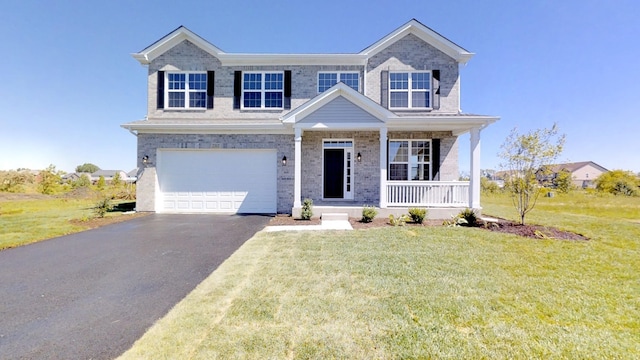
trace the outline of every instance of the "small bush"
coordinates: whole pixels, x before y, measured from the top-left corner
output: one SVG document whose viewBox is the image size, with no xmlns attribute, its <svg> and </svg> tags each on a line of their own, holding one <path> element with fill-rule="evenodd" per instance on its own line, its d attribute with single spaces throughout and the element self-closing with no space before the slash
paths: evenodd
<svg viewBox="0 0 640 360">
<path fill-rule="evenodd" d="M 109 197 L 105 197 L 98 201 L 94 207 L 94 211 L 97 216 L 101 218 L 105 217 L 106 213 L 112 210 L 113 208 L 112 199 Z"/>
<path fill-rule="evenodd" d="M 414 223 L 422 224 L 427 215 L 427 209 L 421 208 L 410 208 L 409 211 L 409 215 Z"/>
<path fill-rule="evenodd" d="M 390 215 L 389 216 L 389 223 L 394 226 L 405 226 L 407 221 L 411 219 L 410 218 L 409 216 L 405 214 L 400 215 L 396 217 L 392 214 Z"/>
<path fill-rule="evenodd" d="M 362 212 L 362 217 L 361 221 L 365 223 L 370 223 L 374 219 L 378 212 L 374 206 L 364 206 Z"/>
<path fill-rule="evenodd" d="M 494 181 L 489 180 L 485 177 L 481 177 L 480 182 L 481 192 L 489 194 L 492 194 L 499 193 L 501 190 L 498 184 Z"/>
<path fill-rule="evenodd" d="M 473 209 L 468 208 L 466 209 L 461 211 L 458 216 L 459 217 L 465 220 L 467 224 L 467 226 L 476 226 L 477 224 L 477 219 L 478 221 L 477 215 Z"/>
<path fill-rule="evenodd" d="M 302 206 L 301 217 L 304 220 L 309 220 L 313 217 L 313 213 L 312 209 L 313 203 L 312 199 L 306 198 L 303 202 Z"/>
<path fill-rule="evenodd" d="M 628 171 L 618 170 L 614 170 L 602 174 L 595 180 L 596 188 L 599 191 L 616 195 L 629 196 L 636 196 L 640 195 L 640 179 L 634 174 Z"/>
<path fill-rule="evenodd" d="M 443 222 L 443 226 L 449 227 L 468 226 L 468 222 L 458 214 L 459 215 L 452 215 L 451 219 L 449 220 L 444 220 Z"/>
<path fill-rule="evenodd" d="M 451 220 L 444 220 L 443 225 L 448 227 L 467 226 L 472 227 L 478 225 L 478 220 L 477 215 L 473 209 L 466 208 L 468 209 L 462 210 L 459 214 L 452 216 Z"/>
</svg>

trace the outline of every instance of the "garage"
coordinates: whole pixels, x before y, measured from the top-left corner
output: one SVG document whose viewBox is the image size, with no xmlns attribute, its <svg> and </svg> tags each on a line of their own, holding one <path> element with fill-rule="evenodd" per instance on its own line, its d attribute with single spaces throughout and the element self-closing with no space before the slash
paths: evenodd
<svg viewBox="0 0 640 360">
<path fill-rule="evenodd" d="M 266 150 L 190 150 L 158 150 L 157 172 L 159 189 L 156 205 L 156 212 L 187 213 L 276 213 L 277 205 L 277 151 L 272 149 Z"/>
</svg>

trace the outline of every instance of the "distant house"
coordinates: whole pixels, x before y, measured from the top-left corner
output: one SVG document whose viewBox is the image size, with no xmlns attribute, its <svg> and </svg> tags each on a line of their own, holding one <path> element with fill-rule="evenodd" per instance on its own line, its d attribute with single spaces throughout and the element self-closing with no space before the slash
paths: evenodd
<svg viewBox="0 0 640 360">
<path fill-rule="evenodd" d="M 78 180 L 84 175 L 86 175 L 90 180 L 92 175 L 91 173 L 79 172 L 74 172 L 72 173 L 68 173 L 62 176 L 61 179 L 63 182 L 70 183 Z"/>
<path fill-rule="evenodd" d="M 127 173 L 121 170 L 99 170 L 91 174 L 91 181 L 94 183 L 98 181 L 100 177 L 103 177 L 106 183 L 110 183 L 116 175 L 118 173 L 121 181 L 126 182 L 134 182 L 130 178 Z"/>
<path fill-rule="evenodd" d="M 127 173 L 128 182 L 134 183 L 137 181 L 138 171 L 139 173 L 139 168 L 134 168 Z"/>
<path fill-rule="evenodd" d="M 586 161 L 584 162 L 566 163 L 562 164 L 550 165 L 547 172 L 544 175 L 542 171 L 539 171 L 538 180 L 543 183 L 547 182 L 552 182 L 558 175 L 562 171 L 566 171 L 571 174 L 573 185 L 580 188 L 594 187 L 594 180 L 604 173 L 610 171 L 605 168 L 591 161 Z"/>
</svg>

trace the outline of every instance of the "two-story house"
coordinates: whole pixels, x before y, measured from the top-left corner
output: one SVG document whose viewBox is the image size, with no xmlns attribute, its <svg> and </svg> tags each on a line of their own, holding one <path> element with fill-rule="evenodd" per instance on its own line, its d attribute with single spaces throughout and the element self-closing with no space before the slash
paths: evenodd
<svg viewBox="0 0 640 360">
<path fill-rule="evenodd" d="M 498 117 L 461 113 L 459 66 L 466 64 L 473 54 L 417 21 L 411 20 L 362 51 L 348 54 L 261 54 L 227 53 L 182 26 L 133 56 L 148 69 L 148 113 L 145 119 L 121 125 L 137 136 L 139 176 L 137 184 L 137 211 L 176 212 L 300 213 L 302 199 L 311 198 L 316 208 L 339 207 L 357 216 L 364 205 L 375 205 L 383 216 L 386 210 L 428 206 L 430 217 L 447 217 L 465 207 L 480 209 L 480 132 Z M 458 181 L 458 135 L 471 132 L 471 182 Z"/>
</svg>

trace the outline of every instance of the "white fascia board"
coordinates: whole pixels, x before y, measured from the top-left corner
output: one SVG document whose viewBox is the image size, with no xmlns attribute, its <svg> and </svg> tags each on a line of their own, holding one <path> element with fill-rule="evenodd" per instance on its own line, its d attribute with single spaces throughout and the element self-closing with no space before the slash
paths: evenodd
<svg viewBox="0 0 640 360">
<path fill-rule="evenodd" d="M 409 34 L 413 34 L 421 39 L 454 59 L 458 62 L 464 64 L 470 60 L 475 54 L 468 51 L 461 47 L 414 19 L 407 23 L 386 36 L 377 42 L 360 52 L 360 54 L 371 57 Z"/>
<path fill-rule="evenodd" d="M 292 127 L 281 123 L 267 124 L 245 123 L 247 124 L 222 124 L 218 125 L 214 124 L 125 124 L 120 126 L 132 132 L 141 133 L 185 134 L 192 133 L 226 133 L 271 134 L 287 134 L 292 133 Z"/>
<path fill-rule="evenodd" d="M 359 54 L 229 54 L 225 53 L 217 56 L 223 66 L 256 66 L 279 65 L 346 65 L 365 66 L 367 57 Z"/>
<path fill-rule="evenodd" d="M 499 117 L 487 116 L 448 116 L 444 115 L 436 117 L 417 117 L 413 118 L 405 117 L 399 117 L 392 120 L 387 123 L 389 129 L 398 130 L 411 130 L 444 131 L 451 131 L 455 135 L 459 135 L 468 132 L 474 128 L 478 128 L 484 129 L 489 125 L 499 120 Z"/>
</svg>

